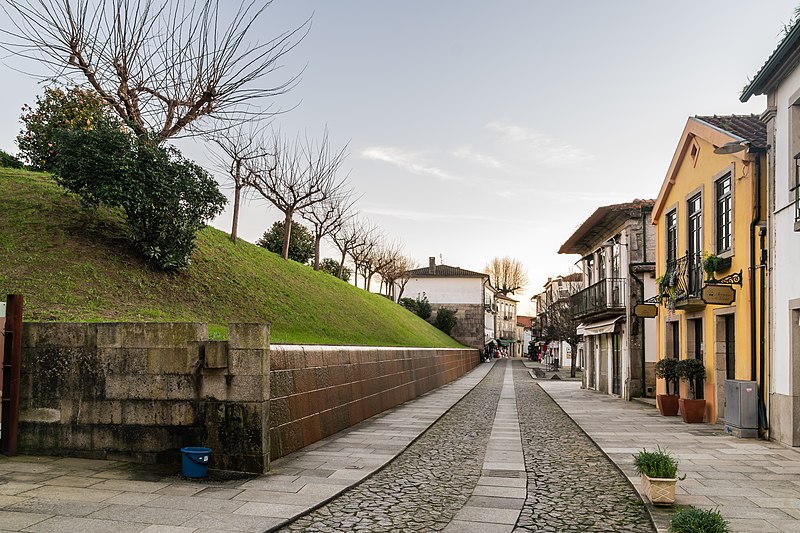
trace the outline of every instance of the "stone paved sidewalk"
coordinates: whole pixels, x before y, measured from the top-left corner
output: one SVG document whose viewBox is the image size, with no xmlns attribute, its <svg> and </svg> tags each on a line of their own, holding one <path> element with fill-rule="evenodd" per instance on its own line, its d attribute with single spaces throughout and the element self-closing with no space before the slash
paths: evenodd
<svg viewBox="0 0 800 533">
<path fill-rule="evenodd" d="M 317 507 L 376 471 L 399 454 L 481 381 L 494 365 L 481 364 L 464 377 L 419 398 L 383 413 L 274 462 L 270 473 L 264 476 L 191 482 L 163 469 L 111 461 L 32 456 L 0 457 L 0 533 L 11 531 L 39 532 L 198 533 L 229 531 L 260 532 L 276 528 L 309 509 Z"/>
<path fill-rule="evenodd" d="M 680 417 L 662 417 L 655 408 L 638 402 L 625 402 L 600 393 L 580 389 L 577 383 L 539 381 L 540 385 L 618 466 L 640 491 L 640 481 L 632 466 L 633 454 L 644 448 L 651 450 L 661 445 L 680 459 L 679 473 L 688 477 L 677 485 L 676 503 L 707 508 L 717 508 L 728 521 L 733 531 L 743 533 L 800 532 L 800 452 L 770 441 L 736 438 L 725 433 L 723 426 L 712 424 L 684 424 Z M 671 511 L 650 507 L 660 532 L 666 530 Z"/>
</svg>

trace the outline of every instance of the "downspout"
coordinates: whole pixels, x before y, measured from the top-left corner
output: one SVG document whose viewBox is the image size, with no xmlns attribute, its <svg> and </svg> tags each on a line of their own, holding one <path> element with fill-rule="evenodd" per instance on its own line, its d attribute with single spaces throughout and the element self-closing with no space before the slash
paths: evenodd
<svg viewBox="0 0 800 533">
<path fill-rule="evenodd" d="M 754 211 L 750 226 L 750 277 L 749 281 L 750 305 L 751 375 L 751 379 L 757 382 L 758 391 L 759 423 L 759 431 L 768 429 L 768 424 L 766 418 L 766 409 L 764 399 L 764 367 L 765 369 L 763 332 L 764 322 L 764 270 L 766 263 L 765 251 L 763 247 L 763 242 L 766 230 L 759 231 L 762 251 L 758 267 L 756 263 L 756 231 L 761 219 L 761 156 L 766 150 L 753 150 L 755 154 L 755 178 Z M 758 323 L 761 329 L 757 329 L 756 314 L 756 289 L 755 274 L 757 268 L 763 269 L 760 273 L 761 291 L 760 297 L 761 305 L 761 313 Z M 762 338 L 757 352 L 756 336 L 757 332 Z M 760 352 L 760 359 L 757 370 L 757 356 Z"/>
</svg>

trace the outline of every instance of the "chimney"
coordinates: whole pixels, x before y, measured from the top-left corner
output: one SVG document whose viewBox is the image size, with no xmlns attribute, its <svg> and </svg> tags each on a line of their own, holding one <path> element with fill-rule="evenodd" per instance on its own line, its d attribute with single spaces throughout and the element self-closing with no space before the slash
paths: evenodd
<svg viewBox="0 0 800 533">
<path fill-rule="evenodd" d="M 435 275 L 436 267 L 435 261 L 436 257 L 430 257 L 429 260 L 429 275 Z"/>
</svg>

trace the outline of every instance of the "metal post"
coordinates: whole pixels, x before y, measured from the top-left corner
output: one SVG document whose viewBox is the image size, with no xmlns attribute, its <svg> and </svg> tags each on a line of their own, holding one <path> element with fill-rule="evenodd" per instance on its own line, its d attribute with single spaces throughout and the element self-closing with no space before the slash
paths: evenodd
<svg viewBox="0 0 800 533">
<path fill-rule="evenodd" d="M 0 438 L 0 452 L 7 455 L 16 455 L 19 415 L 21 356 L 22 325 L 23 313 L 23 298 L 21 293 L 7 296 L 6 305 L 6 320 L 4 334 L 4 348 L 2 380 L 2 408 L 0 414 L 2 422 Z"/>
</svg>

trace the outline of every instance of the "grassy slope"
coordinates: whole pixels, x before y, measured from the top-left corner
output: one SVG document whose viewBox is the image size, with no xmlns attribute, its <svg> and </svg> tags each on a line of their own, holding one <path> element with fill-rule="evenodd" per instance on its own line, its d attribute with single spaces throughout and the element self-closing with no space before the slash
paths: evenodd
<svg viewBox="0 0 800 533">
<path fill-rule="evenodd" d="M 331 276 L 282 258 L 261 248 L 242 241 L 234 245 L 223 232 L 208 227 L 200 233 L 192 265 L 185 271 L 171 275 L 153 270 L 130 250 L 119 215 L 111 211 L 82 211 L 78 199 L 67 194 L 46 175 L 0 168 L 0 294 L 22 292 L 26 299 L 26 316 L 31 320 L 74 321 L 204 321 L 216 326 L 232 322 L 271 322 L 271 342 L 416 346 L 460 346 L 454 340 L 389 300 L 353 287 Z"/>
</svg>

